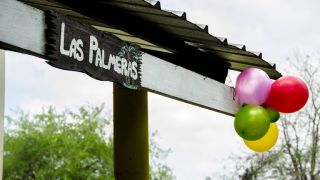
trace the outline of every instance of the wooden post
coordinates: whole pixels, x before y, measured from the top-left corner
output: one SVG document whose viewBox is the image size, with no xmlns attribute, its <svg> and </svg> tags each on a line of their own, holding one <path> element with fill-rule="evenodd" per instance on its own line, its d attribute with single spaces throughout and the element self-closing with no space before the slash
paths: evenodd
<svg viewBox="0 0 320 180">
<path fill-rule="evenodd" d="M 3 151 L 4 129 L 4 109 L 5 91 L 5 51 L 0 49 L 0 179 L 3 179 Z"/>
<path fill-rule="evenodd" d="M 139 91 L 131 90 L 122 87 L 114 83 L 113 88 L 113 106 L 114 128 L 114 164 L 115 180 L 149 180 L 149 159 L 148 136 L 148 115 L 147 92 L 143 90 Z"/>
</svg>

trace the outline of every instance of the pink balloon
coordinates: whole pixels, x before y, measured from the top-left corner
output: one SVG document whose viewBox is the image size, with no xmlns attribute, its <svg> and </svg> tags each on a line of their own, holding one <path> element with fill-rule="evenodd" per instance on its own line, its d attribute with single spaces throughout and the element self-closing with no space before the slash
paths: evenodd
<svg viewBox="0 0 320 180">
<path fill-rule="evenodd" d="M 241 74 L 237 77 L 235 91 L 236 91 L 236 95 L 242 103 L 256 105 L 262 105 L 267 99 L 269 95 L 271 88 L 272 81 L 267 74 L 263 71 L 259 69 L 255 68 L 249 68 L 240 73 Z"/>
</svg>

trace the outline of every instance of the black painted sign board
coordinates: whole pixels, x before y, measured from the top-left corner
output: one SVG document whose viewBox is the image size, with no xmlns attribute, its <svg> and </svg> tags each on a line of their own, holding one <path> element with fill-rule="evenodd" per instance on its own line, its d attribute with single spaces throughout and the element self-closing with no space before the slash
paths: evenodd
<svg viewBox="0 0 320 180">
<path fill-rule="evenodd" d="M 56 12 L 48 11 L 46 14 L 46 22 L 47 26 L 46 33 L 46 54 L 49 58 L 48 64 L 61 69 L 82 72 L 98 80 L 116 82 L 128 88 L 135 89 L 141 88 L 141 59 L 142 53 L 139 49 L 139 46 L 128 43 L 111 34 L 98 31 L 94 27 L 80 23 Z"/>
</svg>

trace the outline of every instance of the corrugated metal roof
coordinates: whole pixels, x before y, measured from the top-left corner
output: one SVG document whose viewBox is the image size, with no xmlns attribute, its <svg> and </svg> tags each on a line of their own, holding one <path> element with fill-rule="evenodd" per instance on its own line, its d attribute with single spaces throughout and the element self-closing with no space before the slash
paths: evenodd
<svg viewBox="0 0 320 180">
<path fill-rule="evenodd" d="M 198 25 L 188 21 L 186 12 L 162 10 L 160 2 L 156 1 L 151 1 L 147 2 L 143 0 L 95 0 L 91 2 L 99 3 L 99 6 L 109 7 L 113 8 L 115 7 L 119 8 L 127 14 L 151 23 L 157 28 L 162 30 L 158 32 L 166 32 L 162 34 L 164 40 L 161 42 L 162 38 L 150 38 L 150 36 L 145 38 L 143 33 L 140 34 L 136 29 L 130 32 L 126 32 L 126 28 L 116 26 L 107 24 L 99 18 L 86 16 L 69 7 L 64 5 L 64 1 L 61 0 L 62 4 L 52 0 L 20 0 L 43 10 L 53 10 L 67 15 L 75 19 L 92 25 L 102 31 L 112 33 L 122 39 L 140 45 L 144 50 L 163 57 L 172 57 L 176 54 L 181 54 L 183 50 L 195 50 L 195 52 L 201 52 L 205 54 L 214 55 L 211 57 L 219 57 L 218 61 L 222 61 L 230 63 L 230 69 L 241 71 L 250 67 L 256 67 L 261 69 L 268 73 L 270 77 L 277 78 L 282 75 L 276 71 L 275 66 L 262 59 L 262 54 L 246 51 L 246 47 L 243 45 L 230 44 L 227 39 L 213 36 L 208 33 L 208 26 L 204 25 Z M 182 42 L 185 44 L 176 44 L 176 46 L 171 46 L 170 42 L 166 42 L 165 35 L 173 39 L 173 41 L 177 40 Z M 180 46 L 186 46 L 186 48 L 180 48 Z M 149 27 L 141 27 L 145 29 Z M 201 73 L 195 69 L 196 72 Z M 213 61 L 217 61 L 215 58 Z"/>
</svg>

